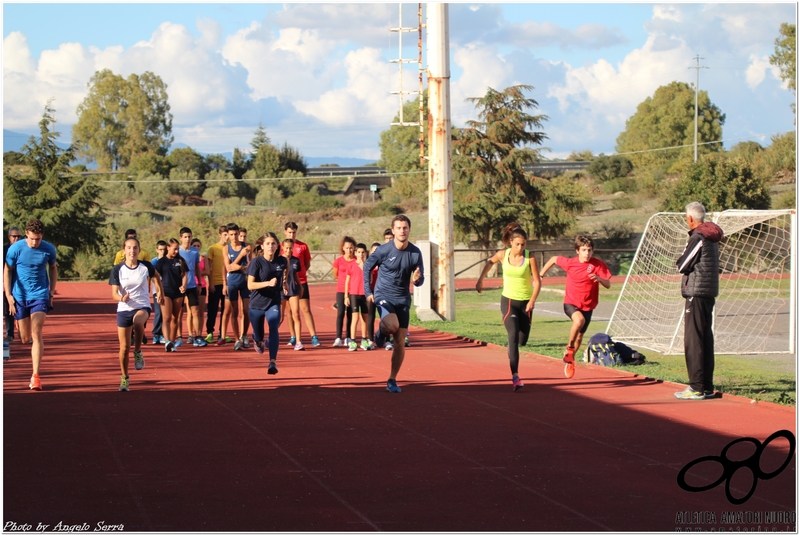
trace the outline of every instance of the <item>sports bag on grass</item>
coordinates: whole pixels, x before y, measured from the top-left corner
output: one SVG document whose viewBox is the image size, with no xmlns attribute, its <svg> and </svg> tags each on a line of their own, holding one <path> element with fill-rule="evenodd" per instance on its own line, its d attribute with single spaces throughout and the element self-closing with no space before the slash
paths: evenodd
<svg viewBox="0 0 799 535">
<path fill-rule="evenodd" d="M 604 333 L 597 333 L 590 338 L 587 349 L 588 363 L 604 366 L 624 365 L 624 363 L 621 357 L 617 351 L 615 345 L 610 336 Z"/>
</svg>

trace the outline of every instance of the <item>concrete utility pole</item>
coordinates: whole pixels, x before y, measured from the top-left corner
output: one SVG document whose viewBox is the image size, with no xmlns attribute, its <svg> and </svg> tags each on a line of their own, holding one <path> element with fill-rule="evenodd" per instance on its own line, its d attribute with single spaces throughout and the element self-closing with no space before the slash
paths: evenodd
<svg viewBox="0 0 799 535">
<path fill-rule="evenodd" d="M 450 66 L 449 61 L 449 38 L 448 5 L 444 3 L 427 4 L 429 138 L 429 230 L 431 246 L 431 263 L 429 270 L 434 311 L 450 322 L 455 320 L 453 205 L 453 194 L 451 172 Z"/>
<path fill-rule="evenodd" d="M 694 133 L 694 162 L 697 162 L 698 156 L 698 97 L 699 75 L 699 70 L 706 67 L 699 67 L 699 60 L 705 58 L 701 58 L 697 55 L 695 58 L 696 62 L 696 67 L 689 67 L 689 69 L 696 69 L 695 99 L 695 110 Z"/>
</svg>

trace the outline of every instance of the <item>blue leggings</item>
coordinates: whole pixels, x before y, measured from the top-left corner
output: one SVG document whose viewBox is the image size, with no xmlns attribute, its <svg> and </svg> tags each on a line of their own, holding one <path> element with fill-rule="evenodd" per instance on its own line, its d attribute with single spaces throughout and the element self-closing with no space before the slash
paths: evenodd
<svg viewBox="0 0 799 535">
<path fill-rule="evenodd" d="M 266 310 L 249 308 L 249 313 L 250 323 L 252 327 L 253 339 L 256 343 L 263 342 L 265 334 L 264 327 L 264 318 L 269 327 L 269 336 L 268 345 L 270 360 L 276 360 L 279 344 L 279 335 L 278 330 L 281 316 L 280 305 L 274 304 Z"/>
</svg>

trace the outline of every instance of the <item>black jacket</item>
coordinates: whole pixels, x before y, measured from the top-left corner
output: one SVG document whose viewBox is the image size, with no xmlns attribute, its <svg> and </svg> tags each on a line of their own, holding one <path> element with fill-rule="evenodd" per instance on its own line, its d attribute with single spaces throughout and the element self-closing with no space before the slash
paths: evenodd
<svg viewBox="0 0 799 535">
<path fill-rule="evenodd" d="M 718 296 L 719 290 L 719 252 L 718 243 L 723 237 L 723 230 L 713 222 L 705 222 L 689 232 L 689 240 L 682 255 L 677 261 L 678 270 L 683 276 L 681 287 L 682 297 L 697 297 L 714 298 Z"/>
</svg>

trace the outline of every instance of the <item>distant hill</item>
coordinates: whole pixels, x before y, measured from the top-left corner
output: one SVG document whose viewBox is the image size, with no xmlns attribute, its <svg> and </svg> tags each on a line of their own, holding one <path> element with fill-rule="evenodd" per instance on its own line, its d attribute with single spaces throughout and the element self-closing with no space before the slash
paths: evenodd
<svg viewBox="0 0 799 535">
<path fill-rule="evenodd" d="M 306 156 L 305 159 L 309 167 L 319 167 L 325 164 L 336 164 L 342 167 L 357 167 L 375 163 L 375 160 L 371 160 L 359 158 L 333 157 L 310 157 Z M 3 152 L 12 151 L 19 152 L 29 139 L 31 134 L 26 134 L 3 129 Z M 231 162 L 234 155 L 232 151 L 217 153 L 207 153 L 197 151 L 204 156 L 211 154 L 221 154 Z M 190 147 L 186 144 L 181 142 L 174 142 L 171 147 L 172 150 L 180 148 Z M 68 148 L 69 144 L 60 141 L 56 144 L 63 149 Z M 62 140 L 69 133 L 62 133 Z M 87 167 L 94 168 L 97 166 L 93 164 Z"/>
<path fill-rule="evenodd" d="M 27 142 L 31 138 L 31 134 L 26 134 L 3 129 L 3 152 L 13 151 L 18 153 Z M 56 145 L 65 150 L 69 147 L 69 143 L 65 143 L 57 140 Z M 65 136 L 62 132 L 62 138 Z"/>
</svg>

